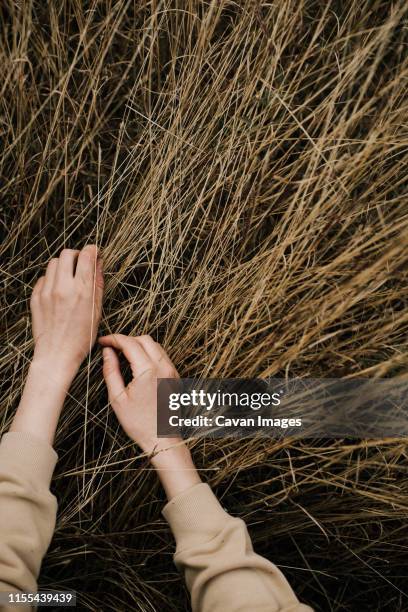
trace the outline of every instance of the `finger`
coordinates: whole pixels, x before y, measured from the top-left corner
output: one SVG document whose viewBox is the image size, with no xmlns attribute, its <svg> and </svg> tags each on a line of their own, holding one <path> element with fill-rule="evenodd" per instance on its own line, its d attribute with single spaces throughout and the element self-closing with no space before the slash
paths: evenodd
<svg viewBox="0 0 408 612">
<path fill-rule="evenodd" d="M 45 276 L 40 276 L 37 280 L 33 288 L 31 296 L 31 300 L 35 300 L 38 296 L 39 295 L 44 284 L 45 278 Z"/>
<path fill-rule="evenodd" d="M 57 279 L 58 281 L 66 279 L 72 279 L 74 276 L 75 263 L 77 259 L 79 252 L 78 250 L 68 249 L 64 249 L 61 253 L 58 260 Z"/>
<path fill-rule="evenodd" d="M 159 346 L 150 335 L 142 335 L 136 337 L 136 338 L 150 358 L 155 362 L 161 361 L 163 358 L 162 352 L 160 351 Z"/>
<path fill-rule="evenodd" d="M 86 283 L 90 285 L 88 286 L 93 289 L 93 281 L 95 273 L 96 265 L 97 253 L 97 249 L 96 245 L 87 245 L 79 252 L 75 276 L 75 278 L 79 278 Z"/>
<path fill-rule="evenodd" d="M 137 339 L 142 345 L 149 357 L 163 369 L 164 365 L 166 372 L 170 374 L 174 369 L 174 374 L 176 374 L 177 370 L 166 352 L 160 344 L 155 341 L 151 336 L 147 335 L 137 336 Z"/>
<path fill-rule="evenodd" d="M 110 347 L 105 347 L 102 352 L 103 356 L 103 374 L 106 385 L 107 386 L 109 399 L 112 404 L 118 399 L 121 394 L 125 392 L 125 386 L 120 369 L 119 359 L 114 349 Z"/>
<path fill-rule="evenodd" d="M 135 337 L 131 337 L 120 334 L 113 334 L 111 335 L 103 336 L 98 339 L 98 342 L 103 346 L 109 346 L 121 351 L 129 362 L 131 367 L 132 373 L 135 378 L 140 376 L 144 372 L 153 368 L 153 363 L 142 346 Z"/>
<path fill-rule="evenodd" d="M 54 284 L 55 279 L 58 266 L 58 258 L 54 258 L 49 261 L 46 269 L 45 278 L 43 288 L 46 291 L 51 291 Z"/>
<path fill-rule="evenodd" d="M 33 288 L 33 293 L 39 293 L 41 290 L 43 286 L 45 280 L 45 276 L 43 275 L 44 276 L 39 277 L 36 282 Z"/>
</svg>

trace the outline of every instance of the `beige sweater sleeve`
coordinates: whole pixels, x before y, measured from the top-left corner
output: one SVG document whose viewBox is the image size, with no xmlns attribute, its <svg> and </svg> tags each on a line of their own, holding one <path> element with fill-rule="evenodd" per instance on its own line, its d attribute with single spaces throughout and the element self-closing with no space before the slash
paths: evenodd
<svg viewBox="0 0 408 612">
<path fill-rule="evenodd" d="M 10 432 L 3 435 L 0 444 L 0 592 L 37 591 L 37 581 L 42 559 L 48 549 L 55 527 L 57 504 L 55 496 L 51 494 L 49 488 L 52 475 L 57 459 L 57 454 L 50 445 L 27 434 L 16 432 Z M 7 610 L 8 606 L 0 606 L 2 611 Z"/>
<path fill-rule="evenodd" d="M 232 517 L 223 509 L 207 484 L 202 483 L 190 488 L 170 501 L 162 511 L 173 531 L 176 539 L 175 563 L 180 569 L 184 569 L 187 585 L 191 593 L 193 612 L 201 612 L 312 612 L 310 607 L 300 604 L 280 570 L 272 563 L 254 553 L 245 524 L 241 519 Z M 51 446 L 26 434 L 15 432 L 10 432 L 3 435 L 0 445 L 0 591 L 24 591 L 35 592 L 42 559 L 48 549 L 55 527 L 57 504 L 55 496 L 50 493 L 49 486 L 58 456 Z"/>
<path fill-rule="evenodd" d="M 188 489 L 166 504 L 163 510 L 164 517 L 168 521 L 176 539 L 175 563 L 178 568 L 184 570 L 186 582 L 191 595 L 193 612 L 274 612 L 312 612 L 311 608 L 300 603 L 282 573 L 274 564 L 255 553 L 245 524 L 242 519 L 230 516 L 222 507 L 207 484 L 201 483 Z"/>
</svg>

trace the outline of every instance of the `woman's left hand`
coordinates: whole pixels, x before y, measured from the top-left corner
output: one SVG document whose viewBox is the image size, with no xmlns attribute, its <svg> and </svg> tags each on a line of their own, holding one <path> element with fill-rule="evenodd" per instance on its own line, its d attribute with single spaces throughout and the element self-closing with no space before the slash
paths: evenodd
<svg viewBox="0 0 408 612">
<path fill-rule="evenodd" d="M 30 304 L 33 322 L 33 334 L 35 342 L 34 361 L 54 372 L 62 372 L 72 377 L 94 344 L 101 315 L 103 291 L 103 278 L 102 263 L 96 245 L 87 245 L 81 251 L 64 249 L 58 258 L 50 259 L 44 276 L 39 278 L 33 290 Z"/>
</svg>

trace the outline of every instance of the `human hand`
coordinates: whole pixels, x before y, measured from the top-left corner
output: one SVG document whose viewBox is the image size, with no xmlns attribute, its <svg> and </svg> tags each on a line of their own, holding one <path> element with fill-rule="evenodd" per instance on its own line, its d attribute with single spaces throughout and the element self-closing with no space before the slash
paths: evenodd
<svg viewBox="0 0 408 612">
<path fill-rule="evenodd" d="M 102 262 L 98 255 L 96 245 L 86 245 L 81 251 L 64 249 L 58 258 L 50 259 L 44 276 L 40 277 L 34 287 L 30 303 L 32 315 L 33 331 L 35 345 L 33 362 L 41 364 L 42 368 L 69 378 L 73 378 L 82 361 L 89 352 L 95 341 L 101 314 L 103 291 L 103 277 Z"/>
<path fill-rule="evenodd" d="M 130 337 L 118 334 L 99 337 L 99 342 L 103 347 L 103 372 L 108 391 L 110 402 L 124 430 L 144 451 L 152 455 L 151 462 L 156 469 L 168 498 L 171 499 L 186 489 L 201 482 L 188 448 L 181 438 L 157 438 L 157 378 L 179 378 L 176 369 L 164 349 L 149 336 Z M 118 356 L 116 352 L 121 350 L 131 365 L 133 379 L 126 387 L 120 371 Z"/>
<path fill-rule="evenodd" d="M 131 337 L 120 334 L 101 336 L 98 340 L 103 347 L 103 374 L 108 390 L 110 402 L 124 430 L 143 450 L 149 453 L 177 443 L 179 438 L 157 438 L 157 378 L 178 378 L 177 371 L 164 349 L 148 335 Z M 133 379 L 126 387 L 120 370 L 118 355 L 116 351 L 121 351 L 130 363 Z"/>
</svg>

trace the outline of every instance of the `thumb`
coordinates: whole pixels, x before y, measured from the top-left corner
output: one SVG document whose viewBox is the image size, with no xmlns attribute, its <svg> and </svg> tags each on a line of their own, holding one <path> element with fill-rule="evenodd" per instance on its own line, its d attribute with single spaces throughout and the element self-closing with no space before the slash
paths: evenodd
<svg viewBox="0 0 408 612">
<path fill-rule="evenodd" d="M 125 392 L 125 385 L 121 374 L 119 360 L 117 355 L 114 349 L 110 347 L 103 347 L 103 375 L 108 391 L 109 399 L 112 405 L 113 405 L 120 395 Z"/>
</svg>

